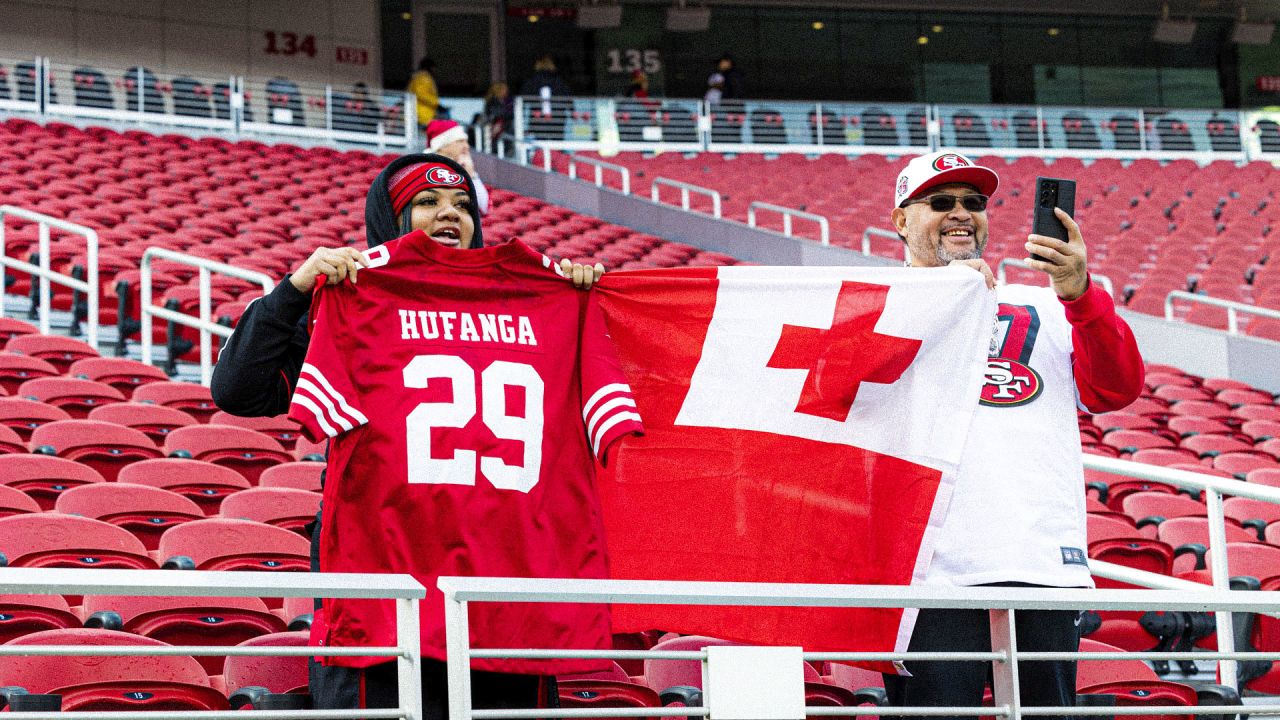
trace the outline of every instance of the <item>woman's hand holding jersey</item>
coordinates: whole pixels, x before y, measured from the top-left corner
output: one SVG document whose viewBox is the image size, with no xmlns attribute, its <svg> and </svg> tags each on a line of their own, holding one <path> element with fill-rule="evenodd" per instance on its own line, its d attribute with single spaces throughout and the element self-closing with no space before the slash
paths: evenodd
<svg viewBox="0 0 1280 720">
<path fill-rule="evenodd" d="M 354 285 L 357 281 L 358 268 L 367 267 L 368 261 L 360 251 L 352 247 L 322 248 L 315 250 L 307 260 L 295 270 L 289 279 L 292 285 L 301 293 L 311 293 L 318 278 L 324 275 L 328 284 L 337 284 L 349 277 Z"/>
</svg>

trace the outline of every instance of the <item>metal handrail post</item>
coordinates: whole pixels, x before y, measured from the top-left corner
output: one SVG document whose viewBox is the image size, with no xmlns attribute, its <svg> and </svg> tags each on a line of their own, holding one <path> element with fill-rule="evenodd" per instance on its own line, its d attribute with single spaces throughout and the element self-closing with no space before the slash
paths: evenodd
<svg viewBox="0 0 1280 720">
<path fill-rule="evenodd" d="M 1137 110 L 1138 116 L 1138 127 L 1140 143 L 1140 150 L 1144 151 L 1148 151 L 1148 140 L 1146 131 L 1145 112 L 1141 107 Z"/>
<path fill-rule="evenodd" d="M 1010 720 L 1021 720 L 1021 711 L 1019 673 L 1016 628 L 1016 611 L 1012 609 L 989 610 L 991 645 L 992 651 L 1006 654 L 1007 660 L 993 662 L 992 675 L 993 705 L 1007 708 Z"/>
<path fill-rule="evenodd" d="M 513 113 L 514 119 L 514 136 L 518 148 L 525 141 L 524 105 L 523 96 L 515 97 Z"/>
<path fill-rule="evenodd" d="M 29 273 L 33 279 L 39 278 L 39 299 L 40 331 L 45 334 L 50 333 L 51 297 L 51 284 L 55 283 L 86 294 L 88 306 L 86 340 L 93 348 L 98 348 L 98 312 L 100 287 L 98 283 L 98 258 L 99 242 L 97 232 L 90 228 L 36 212 L 8 205 L 0 205 L 0 282 L 3 282 L 3 268 L 7 267 Z M 51 240 L 50 233 L 51 227 L 82 236 L 86 239 L 86 279 L 82 280 L 51 270 L 49 251 Z M 36 223 L 39 229 L 38 254 L 39 265 L 35 265 L 15 258 L 5 256 L 3 228 L 7 216 L 17 217 Z"/>
<path fill-rule="evenodd" d="M 245 269 L 159 247 L 150 247 L 144 252 L 140 265 L 141 305 L 140 313 L 142 326 L 141 351 L 143 362 L 150 364 L 152 360 L 152 316 L 200 331 L 202 384 L 208 386 L 212 375 L 212 335 L 229 338 L 233 329 L 211 322 L 211 273 L 217 273 L 245 280 L 262 286 L 264 295 L 269 294 L 276 284 L 272 278 L 260 272 Z M 151 305 L 153 293 L 151 261 L 157 257 L 196 267 L 199 271 L 200 313 L 198 317 Z"/>
<path fill-rule="evenodd" d="M 1224 511 L 1222 494 L 1212 488 L 1206 488 L 1204 492 L 1208 517 L 1209 549 L 1209 558 L 1211 575 L 1213 586 L 1220 590 L 1229 590 L 1230 583 Z M 1222 652 L 1235 652 L 1233 616 L 1231 612 L 1215 612 L 1217 649 Z M 1220 660 L 1219 665 L 1220 682 L 1238 690 L 1237 662 L 1233 660 Z"/>
<path fill-rule="evenodd" d="M 576 180 L 578 176 L 576 167 L 578 163 L 586 164 L 594 167 L 594 184 L 598 187 L 603 187 L 603 170 L 610 170 L 618 173 L 621 178 L 621 190 L 624 195 L 631 195 L 630 170 L 624 166 L 592 158 L 586 158 L 571 154 L 568 157 L 568 176 Z M 550 171 L 550 164 L 548 160 L 547 167 Z M 544 148 L 548 154 L 549 149 Z"/>
<path fill-rule="evenodd" d="M 1239 334 L 1239 324 L 1237 313 L 1243 313 L 1270 319 L 1280 319 L 1280 310 L 1273 309 L 1230 300 L 1183 291 L 1171 291 L 1166 297 L 1164 305 L 1165 319 L 1171 321 L 1175 319 L 1173 301 L 1180 300 L 1195 304 L 1202 304 L 1224 308 L 1228 314 L 1228 333 L 1233 334 Z"/>
<path fill-rule="evenodd" d="M 468 602 L 457 598 L 454 594 L 446 592 L 444 596 L 445 623 L 447 656 L 446 660 L 447 670 L 449 710 L 449 720 L 471 720 L 472 716 L 471 703 L 472 699 L 470 666 L 471 662 L 469 630 Z"/>
<path fill-rule="evenodd" d="M 902 238 L 895 232 L 873 227 L 868 227 L 863 231 L 861 250 L 864 255 L 871 255 L 871 237 L 881 237 L 899 242 L 902 242 Z"/>
<path fill-rule="evenodd" d="M 419 600 L 415 598 L 403 598 L 396 598 L 397 634 L 397 644 L 402 652 L 397 659 L 397 668 L 400 710 L 404 713 L 405 720 L 424 720 L 422 695 L 421 638 Z"/>
<path fill-rule="evenodd" d="M 792 217 L 813 221 L 819 225 L 820 239 L 821 244 L 830 245 L 830 232 L 828 219 L 824 216 L 768 203 L 761 201 L 752 201 L 748 207 L 748 226 L 757 227 L 757 209 L 762 209 L 780 213 L 783 217 L 783 234 L 787 236 L 793 236 L 792 229 Z"/>
<path fill-rule="evenodd" d="M 660 203 L 660 194 L 659 187 L 664 185 L 676 188 L 681 191 L 681 208 L 687 211 L 691 211 L 691 194 L 696 193 L 710 198 L 713 206 L 712 215 L 717 218 L 722 218 L 722 195 L 717 191 L 699 186 L 658 176 L 651 181 L 650 198 L 653 203 Z"/>
<path fill-rule="evenodd" d="M 1253 155 L 1251 144 L 1249 140 L 1245 124 L 1246 120 L 1245 114 L 1241 109 L 1235 113 L 1237 122 L 1237 134 L 1244 157 L 1245 162 L 1250 162 L 1255 159 Z"/>
<path fill-rule="evenodd" d="M 326 83 L 325 88 L 325 126 L 327 131 L 332 131 L 332 86 Z"/>
</svg>

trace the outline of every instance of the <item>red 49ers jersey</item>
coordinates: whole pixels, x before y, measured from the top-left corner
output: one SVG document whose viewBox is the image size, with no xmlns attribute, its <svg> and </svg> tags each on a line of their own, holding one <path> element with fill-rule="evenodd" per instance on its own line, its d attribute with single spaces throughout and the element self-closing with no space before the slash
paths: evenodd
<svg viewBox="0 0 1280 720">
<path fill-rule="evenodd" d="M 312 440 L 330 438 L 319 561 L 322 571 L 410 573 L 428 589 L 422 608 L 422 655 L 445 659 L 442 597 L 435 583 L 443 575 L 590 578 L 607 577 L 604 541 L 593 467 L 620 436 L 643 429 L 593 293 L 577 291 L 549 260 L 518 241 L 479 250 L 447 249 L 417 231 L 366 252 L 371 266 L 360 271 L 357 283 L 322 287 L 313 301 L 311 341 L 289 412 Z M 575 604 L 479 604 L 470 611 L 472 640 L 476 647 L 605 648 L 611 646 L 607 607 Z M 391 601 L 324 600 L 327 646 L 395 646 L 395 613 Z M 477 660 L 474 667 L 509 672 L 551 673 L 598 666 L 590 661 Z M 382 659 L 341 659 L 334 664 L 371 664 Z"/>
</svg>

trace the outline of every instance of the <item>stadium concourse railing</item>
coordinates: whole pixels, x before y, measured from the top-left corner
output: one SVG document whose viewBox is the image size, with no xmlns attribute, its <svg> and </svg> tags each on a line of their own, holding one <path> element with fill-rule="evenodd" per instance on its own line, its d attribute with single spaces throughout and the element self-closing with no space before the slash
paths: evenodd
<svg viewBox="0 0 1280 720">
<path fill-rule="evenodd" d="M 100 292 L 98 260 L 99 241 L 97 233 L 93 229 L 18 207 L 4 205 L 0 207 L 0 289 L 5 285 L 5 268 L 30 274 L 34 278 L 39 278 L 39 300 L 33 310 L 38 310 L 40 332 L 46 334 L 50 333 L 51 313 L 51 284 L 57 284 L 85 294 L 88 310 L 86 321 L 86 342 L 98 349 L 98 329 Z M 86 280 L 52 270 L 50 266 L 51 229 L 82 237 L 86 240 Z M 8 255 L 5 240 L 7 220 L 14 218 L 34 223 L 38 226 L 37 265 Z M 0 303 L 0 316 L 3 316 L 3 303 Z"/>
<path fill-rule="evenodd" d="M 722 195 L 717 191 L 699 186 L 658 176 L 653 178 L 651 182 L 650 200 L 655 203 L 661 203 L 660 187 L 666 186 L 680 190 L 680 204 L 682 209 L 686 211 L 696 211 L 691 206 L 691 195 L 705 196 L 711 200 L 712 206 L 711 215 L 716 218 L 722 218 Z"/>
<path fill-rule="evenodd" d="M 757 219 L 758 211 L 763 210 L 781 214 L 783 226 L 782 234 L 788 237 L 793 236 L 793 219 L 799 219 L 813 222 L 817 224 L 819 231 L 819 242 L 823 245 L 830 245 L 830 225 L 828 219 L 821 215 L 760 201 L 753 201 L 748 205 L 747 224 L 751 227 L 757 227 Z"/>
<path fill-rule="evenodd" d="M 142 362 L 152 364 L 153 342 L 152 327 L 153 317 L 199 330 L 201 383 L 208 386 L 211 380 L 213 362 L 212 355 L 212 335 L 227 339 L 233 332 L 232 328 L 212 322 L 211 291 L 211 275 L 215 273 L 248 281 L 260 285 L 264 295 L 269 294 L 276 284 L 271 277 L 263 273 L 159 247 L 148 247 L 142 256 L 140 270 L 140 290 L 141 350 Z M 196 316 L 153 305 L 152 263 L 156 258 L 198 268 L 199 315 Z"/>
<path fill-rule="evenodd" d="M 657 98 L 639 100 L 583 97 L 520 97 L 515 99 L 514 143 L 537 143 L 552 150 L 575 151 L 774 153 L 919 154 L 942 148 L 959 148 L 981 154 L 1046 157 L 1192 159 L 1198 161 L 1280 159 L 1280 112 L 1269 110 L 1232 110 L 856 103 L 749 100 L 708 104 L 700 100 Z"/>
<path fill-rule="evenodd" d="M 995 708 L 891 708 L 805 707 L 803 716 L 908 715 L 1002 716 L 1012 718 L 1060 715 L 1091 716 L 1190 714 L 1235 715 L 1239 706 L 1023 708 L 1020 703 L 1017 679 L 1019 663 L 1026 661 L 1112 659 L 1218 660 L 1218 682 L 1238 690 L 1236 662 L 1247 660 L 1280 660 L 1280 652 L 1240 652 L 1236 648 L 1232 612 L 1280 614 L 1280 594 L 1230 590 L 1223 496 L 1243 497 L 1280 504 L 1280 488 L 1087 454 L 1083 460 L 1085 468 L 1168 484 L 1204 493 L 1209 524 L 1209 559 L 1212 587 L 1091 559 L 1093 575 L 1149 588 L 1145 590 L 881 586 L 502 578 L 440 578 L 438 585 L 445 597 L 451 720 L 512 720 L 537 718 L 644 717 L 675 716 L 716 717 L 717 697 L 705 687 L 703 708 L 535 710 L 471 710 L 468 666 L 473 658 L 693 659 L 708 663 L 707 651 L 537 650 L 470 647 L 468 604 L 472 602 L 587 602 L 637 604 L 834 607 L 883 607 L 991 609 L 994 645 L 990 653 L 928 653 L 931 660 L 994 661 Z M 1015 645 L 1016 611 L 1032 609 L 1215 611 L 1217 651 L 1088 653 L 1020 652 Z M 909 661 L 920 653 L 862 652 L 809 652 L 801 658 L 814 661 Z M 1251 714 L 1280 713 L 1280 703 L 1246 707 Z"/>
<path fill-rule="evenodd" d="M 1243 313 L 1249 315 L 1271 319 L 1280 319 L 1280 310 L 1271 309 L 1237 301 L 1228 300 L 1184 291 L 1172 291 L 1166 297 L 1164 307 L 1165 319 L 1171 321 L 1175 320 L 1175 302 L 1180 301 L 1192 304 L 1199 304 L 1225 308 L 1227 315 L 1227 333 L 1234 335 L 1240 334 L 1238 314 Z"/>
<path fill-rule="evenodd" d="M 346 91 L 327 84 L 297 83 L 284 78 L 258 79 L 231 75 L 215 77 L 186 73 L 159 73 L 140 66 L 123 69 L 70 64 L 43 57 L 20 59 L 0 57 L 0 110 L 50 118 L 198 130 L 234 136 L 247 135 L 299 141 L 334 142 L 383 149 L 413 150 L 421 145 L 413 96 L 402 91 L 354 87 Z"/>
<path fill-rule="evenodd" d="M 346 656 L 395 658 L 400 702 L 398 709 L 372 710 L 157 711 L 31 712 L 23 715 L 34 720 L 56 720 L 62 718 L 101 720 L 143 716 L 160 720 L 220 720 L 270 718 L 297 720 L 388 719 L 422 720 L 419 602 L 425 597 L 426 589 L 409 575 L 369 574 L 124 570 L 107 569 L 0 568 L 0 594 L 132 595 L 145 596 L 393 599 L 396 606 L 396 647 L 257 646 L 253 647 L 215 646 L 0 645 L 0 656 Z"/>
<path fill-rule="evenodd" d="M 1004 258 L 997 264 L 996 275 L 998 281 L 1004 285 L 1007 281 L 1007 268 L 1016 268 L 1034 273 L 1042 280 L 1046 278 L 1045 274 L 1032 268 L 1026 261 L 1014 258 Z M 1090 272 L 1090 277 L 1095 281 L 1110 295 L 1115 299 L 1114 283 L 1108 276 Z"/>
</svg>

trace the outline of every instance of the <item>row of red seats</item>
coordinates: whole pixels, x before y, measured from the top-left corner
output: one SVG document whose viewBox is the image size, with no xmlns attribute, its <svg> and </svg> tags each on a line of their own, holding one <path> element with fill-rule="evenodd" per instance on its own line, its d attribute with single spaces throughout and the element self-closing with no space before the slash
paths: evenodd
<svg viewBox="0 0 1280 720">
<path fill-rule="evenodd" d="M 1280 284 L 1267 261 L 1280 246 L 1280 234 L 1271 232 L 1280 222 L 1280 209 L 1269 181 L 1275 169 L 1263 161 L 1240 166 L 1221 160 L 1202 167 L 1186 159 L 1162 164 L 1150 159 L 1136 161 L 1059 159 L 982 157 L 976 160 L 998 169 L 1003 186 L 989 209 L 992 232 L 986 255 L 993 264 L 1004 258 L 1023 259 L 1022 239 L 1029 232 L 1030 198 L 1036 176 L 1051 175 L 1077 179 L 1077 213 L 1087 234 L 1093 271 L 1108 276 L 1131 309 L 1162 315 L 1165 296 L 1172 290 L 1193 290 L 1213 296 L 1280 309 Z M 749 202 L 761 200 L 827 216 L 835 243 L 860 250 L 865 228 L 888 228 L 889 189 L 904 161 L 873 154 L 849 157 L 833 154 L 810 158 L 789 153 L 773 158 L 750 154 L 728 157 L 713 153 L 685 156 L 671 152 L 648 158 L 637 153 L 623 153 L 608 159 L 631 169 L 633 191 L 645 197 L 654 178 L 661 176 L 720 191 L 725 216 L 745 221 Z M 1181 318 L 1218 328 L 1228 327 L 1224 309 L 1178 303 L 1174 307 Z M 1257 336 L 1280 339 L 1280 321 L 1244 317 L 1241 326 Z M 899 242 L 872 238 L 872 252 L 901 259 L 903 251 Z M 1042 282 L 1039 276 L 1012 270 L 1013 281 Z M 693 209 L 709 212 L 710 200 L 694 195 Z M 816 238 L 816 228 L 796 224 L 798 235 Z M 764 227 L 780 228 L 780 216 L 760 218 Z M 556 155 L 553 167 L 566 173 L 567 156 Z"/>
</svg>

